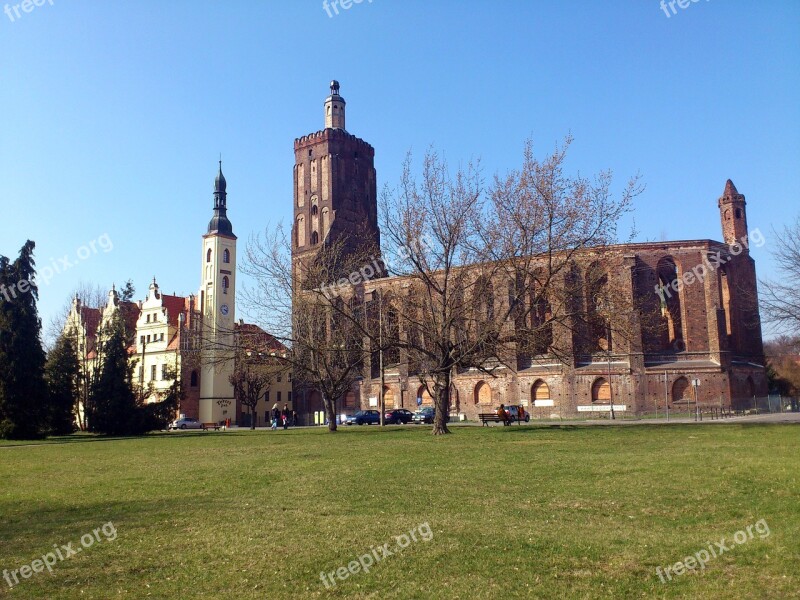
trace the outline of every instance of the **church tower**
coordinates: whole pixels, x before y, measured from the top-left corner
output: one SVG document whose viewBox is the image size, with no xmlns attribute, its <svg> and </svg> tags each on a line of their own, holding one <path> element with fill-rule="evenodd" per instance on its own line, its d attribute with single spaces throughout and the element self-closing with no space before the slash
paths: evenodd
<svg viewBox="0 0 800 600">
<path fill-rule="evenodd" d="M 220 160 L 219 171 L 214 184 L 214 204 L 213 215 L 202 243 L 202 283 L 199 294 L 202 316 L 202 366 L 200 382 L 199 419 L 203 422 L 219 422 L 229 418 L 236 423 L 237 409 L 233 388 L 229 381 L 229 375 L 233 373 L 234 359 L 232 350 L 235 322 L 236 257 L 236 238 L 232 230 L 232 225 L 227 216 L 227 205 L 226 181 L 222 172 Z"/>
<path fill-rule="evenodd" d="M 732 181 L 728 179 L 722 196 L 718 201 L 722 228 L 723 238 L 726 243 L 730 245 L 738 241 L 740 243 L 745 241 L 748 232 L 745 205 L 745 196 L 739 193 Z"/>
<path fill-rule="evenodd" d="M 323 244 L 344 238 L 345 249 L 355 249 L 365 242 L 374 244 L 377 252 L 381 243 L 377 219 L 376 172 L 374 166 L 374 150 L 372 145 L 345 131 L 345 101 L 340 94 L 339 82 L 334 80 L 330 84 L 330 94 L 324 101 L 324 129 L 295 140 L 294 195 L 294 222 L 292 236 L 292 257 L 295 276 L 299 278 L 301 261 L 312 260 Z"/>
</svg>

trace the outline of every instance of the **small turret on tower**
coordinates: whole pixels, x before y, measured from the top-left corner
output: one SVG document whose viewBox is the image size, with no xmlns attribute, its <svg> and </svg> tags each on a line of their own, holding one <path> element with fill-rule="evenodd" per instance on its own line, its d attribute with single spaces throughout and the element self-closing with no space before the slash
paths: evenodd
<svg viewBox="0 0 800 600">
<path fill-rule="evenodd" d="M 330 94 L 326 99 L 324 104 L 325 112 L 325 129 L 338 129 L 345 130 L 345 108 L 346 102 L 339 94 L 340 85 L 338 81 L 334 80 L 330 82 Z"/>
<path fill-rule="evenodd" d="M 725 242 L 730 245 L 736 242 L 741 242 L 745 240 L 748 232 L 747 225 L 745 196 L 739 193 L 732 181 L 728 179 L 722 196 L 719 198 L 718 205 L 720 213 L 723 237 Z"/>
</svg>

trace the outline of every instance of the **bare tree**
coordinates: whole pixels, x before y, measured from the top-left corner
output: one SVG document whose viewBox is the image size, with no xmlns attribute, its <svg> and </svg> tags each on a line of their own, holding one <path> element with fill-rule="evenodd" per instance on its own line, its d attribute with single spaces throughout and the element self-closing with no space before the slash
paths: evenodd
<svg viewBox="0 0 800 600">
<path fill-rule="evenodd" d="M 369 336 L 363 308 L 363 290 L 358 290 L 358 285 L 376 275 L 382 267 L 377 262 L 377 249 L 368 242 L 356 246 L 343 236 L 323 240 L 315 251 L 292 262 L 290 239 L 281 225 L 274 227 L 268 226 L 263 233 L 250 239 L 242 267 L 254 283 L 244 288 L 242 304 L 248 314 L 286 346 L 289 351 L 279 359 L 292 370 L 296 388 L 320 393 L 330 432 L 337 429 L 337 403 L 353 390 L 363 376 L 364 362 L 364 339 Z"/>
<path fill-rule="evenodd" d="M 777 263 L 781 276 L 779 280 L 762 280 L 761 284 L 764 290 L 761 296 L 761 303 L 769 320 L 780 330 L 786 333 L 796 335 L 800 334 L 800 288 L 796 283 L 800 278 L 800 216 L 791 224 L 785 225 L 782 230 L 774 232 L 777 241 L 775 250 L 773 254 Z"/>
<path fill-rule="evenodd" d="M 273 337 L 257 327 L 248 325 L 243 325 L 238 327 L 235 333 L 235 360 L 233 373 L 229 376 L 229 380 L 234 389 L 234 394 L 244 406 L 248 407 L 251 417 L 250 428 L 254 430 L 256 425 L 256 411 L 259 400 L 270 388 L 272 384 L 282 372 L 286 370 L 286 365 L 281 358 L 286 351 Z"/>
<path fill-rule="evenodd" d="M 395 303 L 402 331 L 394 343 L 406 353 L 410 373 L 415 373 L 435 401 L 434 435 L 447 433 L 452 374 L 472 368 L 493 377 L 498 367 L 517 369 L 520 356 L 563 357 L 574 354 L 585 339 L 589 350 L 610 350 L 610 328 L 623 323 L 621 307 L 633 305 L 631 296 L 614 299 L 610 261 L 601 250 L 616 239 L 618 222 L 641 189 L 634 176 L 616 200 L 610 192 L 611 174 L 604 171 L 592 180 L 563 174 L 569 139 L 542 161 L 535 159 L 530 141 L 526 144 L 522 168 L 497 179 L 485 190 L 479 167 L 471 164 L 451 176 L 445 162 L 434 152 L 428 152 L 423 161 L 421 182 L 415 180 L 408 157 L 397 189 L 387 189 L 382 196 L 382 234 L 389 251 L 386 260 L 392 274 L 404 277 L 407 293 Z M 582 271 L 598 271 L 598 275 L 586 278 Z"/>
</svg>

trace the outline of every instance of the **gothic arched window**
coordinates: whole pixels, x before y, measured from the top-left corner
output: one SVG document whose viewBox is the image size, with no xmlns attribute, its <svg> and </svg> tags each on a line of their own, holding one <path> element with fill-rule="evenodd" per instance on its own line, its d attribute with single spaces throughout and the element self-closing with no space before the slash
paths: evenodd
<svg viewBox="0 0 800 600">
<path fill-rule="evenodd" d="M 212 251 L 210 248 L 207 250 L 206 257 L 206 263 L 211 262 Z"/>
<path fill-rule="evenodd" d="M 225 249 L 223 255 L 223 262 L 226 263 L 230 263 L 230 253 L 228 249 Z"/>
<path fill-rule="evenodd" d="M 228 293 L 229 283 L 229 278 L 225 275 L 222 280 L 222 288 L 223 294 L 227 294 Z"/>
</svg>

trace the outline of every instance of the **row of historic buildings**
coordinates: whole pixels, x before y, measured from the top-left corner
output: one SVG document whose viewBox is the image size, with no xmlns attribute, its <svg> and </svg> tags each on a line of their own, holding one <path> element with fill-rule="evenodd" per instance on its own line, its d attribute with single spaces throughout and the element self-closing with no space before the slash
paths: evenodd
<svg viewBox="0 0 800 600">
<path fill-rule="evenodd" d="M 451 413 L 472 418 L 501 404 L 524 404 L 534 417 L 568 416 L 609 410 L 643 413 L 696 401 L 707 405 L 736 407 L 766 393 L 766 378 L 758 311 L 755 265 L 749 253 L 745 197 L 728 181 L 718 202 L 723 241 L 710 239 L 617 245 L 602 250 L 604 263 L 612 266 L 606 283 L 653 315 L 657 326 L 634 319 L 627 336 L 605 340 L 603 346 L 587 348 L 576 336 L 579 327 L 554 328 L 553 339 L 563 351 L 557 360 L 517 353 L 516 368 L 501 368 L 490 378 L 472 369 L 454 374 Z M 210 422 L 229 418 L 245 425 L 251 417 L 234 396 L 229 379 L 234 360 L 191 361 L 191 339 L 217 337 L 221 347 L 241 324 L 236 322 L 236 237 L 227 214 L 227 190 L 221 166 L 214 185 L 214 213 L 202 241 L 200 291 L 187 297 L 162 294 L 154 279 L 146 299 L 137 303 L 122 303 L 112 288 L 106 307 L 85 307 L 76 298 L 67 325 L 80 332 L 83 360 L 94 361 L 102 324 L 117 310 L 123 310 L 136 335 L 129 352 L 137 361 L 141 384 L 152 384 L 155 398 L 169 386 L 174 376 L 182 377 L 186 398 L 180 412 Z M 294 140 L 292 261 L 309 260 L 327 241 L 338 236 L 380 244 L 373 147 L 345 130 L 345 104 L 335 80 L 324 103 L 325 129 Z M 433 403 L 402 351 L 383 368 L 384 396 L 387 407 L 411 407 Z M 288 370 L 270 389 L 254 416 L 259 426 L 268 422 L 266 411 L 275 403 L 295 409 L 307 424 L 323 409 L 320 394 L 312 387 L 294 390 Z M 367 352 L 363 380 L 339 401 L 342 413 L 378 405 L 381 373 Z M 398 278 L 383 277 L 367 282 L 372 289 L 388 293 L 403 287 Z M 594 257 L 587 251 L 587 270 Z"/>
<path fill-rule="evenodd" d="M 139 302 L 123 301 L 113 286 L 104 307 L 85 306 L 78 297 L 74 298 L 64 329 L 76 336 L 77 348 L 84 367 L 91 371 L 99 365 L 104 328 L 118 311 L 122 313 L 132 340 L 127 351 L 136 365 L 134 379 L 149 401 L 158 401 L 172 385 L 176 377 L 180 377 L 184 394 L 179 413 L 206 422 L 222 422 L 226 420 L 246 426 L 254 418 L 258 426 L 269 423 L 268 411 L 276 404 L 293 408 L 291 373 L 287 370 L 278 374 L 252 415 L 235 397 L 230 378 L 235 364 L 229 353 L 236 332 L 257 330 L 269 339 L 270 350 L 281 350 L 282 345 L 255 326 L 236 320 L 236 237 L 227 214 L 227 184 L 220 165 L 214 184 L 214 201 L 213 214 L 202 240 L 201 259 L 201 286 L 197 295 L 181 296 L 164 294 L 154 278 L 149 287 L 147 298 Z"/>
</svg>

